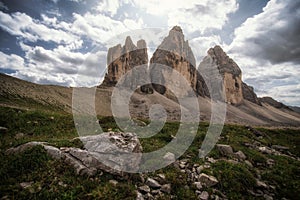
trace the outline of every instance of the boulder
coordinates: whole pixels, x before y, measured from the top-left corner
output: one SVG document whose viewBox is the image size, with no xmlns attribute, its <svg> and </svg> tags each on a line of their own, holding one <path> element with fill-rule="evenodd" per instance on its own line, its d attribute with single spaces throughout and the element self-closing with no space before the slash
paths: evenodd
<svg viewBox="0 0 300 200">
<path fill-rule="evenodd" d="M 148 178 L 146 182 L 146 184 L 150 187 L 155 189 L 160 188 L 161 188 L 161 185 L 155 180 L 151 178 Z"/>
<path fill-rule="evenodd" d="M 237 151 L 239 152 L 235 152 L 234 155 L 238 160 L 244 161 L 246 159 L 246 155 L 241 151 Z"/>
<path fill-rule="evenodd" d="M 204 200 L 208 200 L 209 198 L 209 193 L 206 191 L 204 191 L 199 195 L 199 199 Z"/>
<path fill-rule="evenodd" d="M 220 144 L 216 144 L 216 147 L 218 151 L 219 151 L 221 155 L 226 156 L 232 156 L 233 154 L 233 150 L 231 146 L 230 145 Z"/>
<path fill-rule="evenodd" d="M 150 192 L 150 187 L 147 185 L 142 185 L 144 186 L 141 186 L 137 189 L 143 194 L 145 194 Z"/>
<path fill-rule="evenodd" d="M 215 185 L 219 182 L 218 181 L 214 176 L 210 176 L 206 174 L 202 173 L 199 175 L 199 180 L 202 184 L 208 186 L 206 187 L 210 187 Z"/>
<path fill-rule="evenodd" d="M 164 184 L 163 186 L 162 184 L 161 191 L 168 194 L 172 193 L 171 192 L 171 184 Z"/>
<path fill-rule="evenodd" d="M 7 150 L 5 154 L 10 154 L 21 153 L 26 150 L 35 146 L 40 145 L 45 149 L 48 155 L 55 159 L 63 161 L 73 167 L 76 173 L 82 175 L 94 176 L 99 170 L 101 170 L 120 176 L 124 175 L 124 171 L 130 171 L 138 169 L 141 158 L 142 147 L 136 135 L 131 133 L 108 132 L 98 135 L 79 137 L 79 138 L 85 145 L 85 149 L 64 147 L 59 149 L 42 142 L 30 142 Z"/>
</svg>

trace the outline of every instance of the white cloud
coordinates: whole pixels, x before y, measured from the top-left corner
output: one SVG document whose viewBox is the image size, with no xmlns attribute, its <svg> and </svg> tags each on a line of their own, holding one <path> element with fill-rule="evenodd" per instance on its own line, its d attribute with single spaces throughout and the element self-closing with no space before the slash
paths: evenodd
<svg viewBox="0 0 300 200">
<path fill-rule="evenodd" d="M 222 42 L 220 36 L 214 35 L 210 36 L 202 36 L 195 38 L 194 38 L 191 40 L 189 40 L 189 44 L 191 47 L 193 52 L 196 59 L 197 67 L 203 59 L 203 57 L 207 55 L 207 53 L 208 49 L 215 46 L 216 45 L 220 45 Z"/>
<path fill-rule="evenodd" d="M 103 0 L 101 1 L 100 1 L 96 8 L 96 9 L 98 12 L 107 14 L 111 17 L 115 16 L 120 6 L 120 1 L 118 0 Z"/>
<path fill-rule="evenodd" d="M 32 19 L 32 18 L 24 13 L 17 12 L 10 15 L 1 11 L 0 12 L 0 27 L 11 34 L 32 42 L 35 42 L 39 40 L 48 42 L 50 41 L 58 43 L 68 43 L 80 39 L 74 35 L 63 30 L 59 29 L 50 28 L 41 23 L 37 20 Z"/>
<path fill-rule="evenodd" d="M 180 0 L 166 0 L 162 1 L 158 0 L 152 0 L 142 1 L 134 0 L 134 5 L 138 6 L 145 11 L 150 14 L 168 18 L 168 26 L 171 27 L 175 25 L 180 25 L 188 33 L 192 33 L 197 31 L 203 34 L 206 31 L 210 29 L 216 29 L 221 30 L 224 25 L 228 19 L 228 14 L 236 11 L 238 7 L 236 0 L 227 0 L 215 1 L 205 0 L 201 1 L 195 0 L 184 1 Z"/>
<path fill-rule="evenodd" d="M 13 54 L 8 55 L 0 51 L 0 68 L 6 69 L 17 70 L 24 69 L 24 59 L 21 57 L 17 55 Z"/>
</svg>

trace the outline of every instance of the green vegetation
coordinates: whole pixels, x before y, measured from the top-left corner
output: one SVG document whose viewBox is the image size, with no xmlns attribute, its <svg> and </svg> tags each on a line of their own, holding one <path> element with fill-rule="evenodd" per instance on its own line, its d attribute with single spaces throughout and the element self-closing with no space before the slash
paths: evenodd
<svg viewBox="0 0 300 200">
<path fill-rule="evenodd" d="M 26 111 L 18 109 L 0 107 L 0 126 L 8 128 L 8 132 L 0 134 L 0 196 L 12 199 L 136 199 L 135 176 L 130 176 L 127 180 L 108 174 L 99 174 L 95 177 L 78 176 L 71 167 L 61 162 L 48 157 L 44 149 L 38 146 L 31 149 L 21 154 L 9 156 L 5 154 L 6 149 L 31 141 L 44 141 L 58 147 L 65 146 L 82 147 L 81 141 L 71 139 L 78 136 L 71 115 L 52 111 Z M 205 173 L 215 176 L 220 182 L 214 187 L 231 199 L 258 199 L 249 193 L 255 186 L 255 182 L 258 177 L 257 170 L 266 184 L 274 186 L 275 199 L 287 198 L 292 199 L 300 199 L 300 161 L 287 157 L 265 154 L 244 145 L 246 143 L 252 144 L 256 142 L 266 146 L 279 145 L 288 147 L 292 155 L 300 156 L 300 143 L 299 130 L 287 129 L 274 129 L 256 128 L 265 135 L 258 138 L 244 126 L 226 125 L 223 130 L 219 143 L 231 145 L 235 151 L 242 150 L 254 167 L 253 168 L 241 162 L 236 164 L 226 161 L 221 161 L 211 164 L 211 168 L 203 170 Z M 195 189 L 187 180 L 186 174 L 175 167 L 171 165 L 165 168 L 149 174 L 149 176 L 161 173 L 165 174 L 167 182 L 172 184 L 172 195 L 177 199 L 195 199 Z M 158 149 L 170 142 L 178 129 L 179 123 L 169 121 L 160 132 L 151 138 L 140 139 L 145 152 L 150 152 Z M 198 150 L 205 136 L 208 125 L 207 123 L 201 123 L 196 136 L 191 146 L 180 159 L 188 158 L 191 164 L 202 164 L 206 161 L 198 158 Z M 99 117 L 99 123 L 104 131 L 119 129 L 112 117 Z M 208 156 L 217 159 L 222 157 L 214 148 Z M 32 182 L 31 186 L 25 189 L 20 186 L 21 182 Z M 267 166 L 267 159 L 275 160 L 273 167 Z M 118 180 L 116 187 L 108 181 L 112 179 Z M 171 195 L 166 194 L 164 199 L 171 199 Z"/>
</svg>

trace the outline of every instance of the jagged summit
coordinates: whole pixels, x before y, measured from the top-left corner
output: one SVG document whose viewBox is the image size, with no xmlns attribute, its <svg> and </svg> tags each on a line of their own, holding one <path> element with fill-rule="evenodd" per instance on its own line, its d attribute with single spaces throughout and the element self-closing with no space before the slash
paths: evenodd
<svg viewBox="0 0 300 200">
<path fill-rule="evenodd" d="M 178 72 L 187 80 L 191 87 L 197 95 L 205 97 L 210 97 L 210 93 L 202 75 L 198 73 L 194 55 L 188 41 L 185 40 L 183 32 L 180 26 L 174 26 L 158 47 L 150 60 L 149 72 L 145 72 L 153 84 L 153 82 L 159 83 L 146 86 L 148 91 L 153 89 L 159 93 L 170 97 L 170 91 L 166 88 L 176 85 L 177 89 L 182 96 L 190 95 L 190 91 L 187 91 L 178 80 L 173 80 L 172 75 L 174 69 Z M 244 99 L 256 104 L 261 105 L 260 101 L 255 93 L 253 88 L 242 82 L 242 72 L 238 65 L 227 55 L 219 45 L 217 45 L 207 51 L 207 55 L 199 65 L 199 70 L 209 71 L 215 68 L 218 70 L 222 77 L 220 88 L 225 88 L 218 91 L 221 100 L 231 104 L 238 105 L 243 103 Z M 119 44 L 113 47 L 108 50 L 107 60 L 108 70 L 102 85 L 107 86 L 114 86 L 122 76 L 136 66 L 148 64 L 147 45 L 145 40 L 139 40 L 135 46 L 130 36 L 126 36 L 124 47 Z M 171 70 L 164 70 L 161 66 L 168 66 Z M 135 85 L 137 80 L 130 80 L 129 83 Z"/>
<path fill-rule="evenodd" d="M 113 47 L 109 48 L 107 56 L 107 66 L 108 64 L 107 72 L 102 83 L 102 86 L 115 86 L 120 78 L 134 67 L 139 65 L 143 65 L 148 63 L 147 47 L 145 40 L 141 40 L 137 41 L 137 45 L 134 44 L 130 36 L 126 36 L 125 42 L 124 46 L 121 46 L 121 44 L 119 44 Z M 135 82 L 135 80 L 130 80 L 131 83 Z"/>
<path fill-rule="evenodd" d="M 217 45 L 214 47 L 209 49 L 207 53 L 215 60 L 218 66 L 221 73 L 224 74 L 225 72 L 233 74 L 234 76 L 238 76 L 242 74 L 241 70 L 237 64 L 227 55 L 219 45 Z"/>
<path fill-rule="evenodd" d="M 175 31 L 183 33 L 182 28 L 181 27 L 176 25 L 177 26 L 174 26 L 171 30 L 171 31 Z"/>
</svg>

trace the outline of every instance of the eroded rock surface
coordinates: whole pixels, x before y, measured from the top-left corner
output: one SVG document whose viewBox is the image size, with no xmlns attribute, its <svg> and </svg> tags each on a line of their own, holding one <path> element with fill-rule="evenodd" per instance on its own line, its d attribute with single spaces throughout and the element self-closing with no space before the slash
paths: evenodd
<svg viewBox="0 0 300 200">
<path fill-rule="evenodd" d="M 59 160 L 62 159 L 66 163 L 74 167 L 76 173 L 81 175 L 85 174 L 93 177 L 99 170 L 107 171 L 106 172 L 122 176 L 124 171 L 131 171 L 138 170 L 142 154 L 142 147 L 136 135 L 132 133 L 109 132 L 98 135 L 81 137 L 78 138 L 85 144 L 85 149 L 70 147 L 57 148 L 49 145 L 43 142 L 30 142 L 17 147 L 8 149 L 5 153 L 9 154 L 20 153 L 35 146 L 40 145 L 47 151 L 48 155 L 55 159 Z"/>
</svg>

